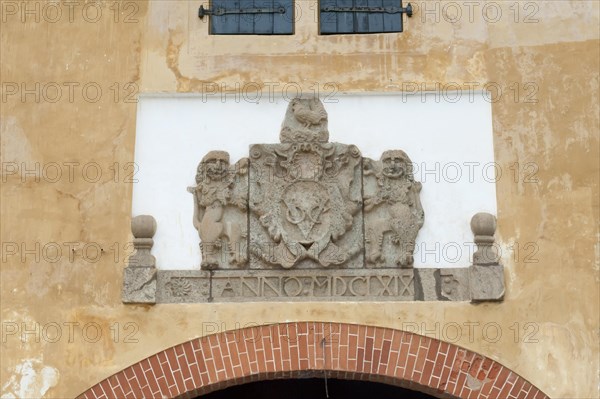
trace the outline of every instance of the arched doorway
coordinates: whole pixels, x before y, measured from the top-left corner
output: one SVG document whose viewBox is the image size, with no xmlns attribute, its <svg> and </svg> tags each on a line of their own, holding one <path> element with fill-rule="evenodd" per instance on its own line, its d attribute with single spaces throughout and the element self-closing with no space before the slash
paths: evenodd
<svg viewBox="0 0 600 399">
<path fill-rule="evenodd" d="M 521 398 L 544 399 L 549 397 L 515 373 L 491 359 L 452 344 L 412 333 L 380 327 L 339 323 L 309 322 L 296 322 L 248 328 L 215 334 L 195 339 L 162 351 L 127 368 L 99 383 L 81 395 L 81 399 L 91 399 L 135 397 L 193 398 L 230 387 L 258 381 L 305 378 L 323 378 L 382 383 L 425 393 L 438 398 Z"/>
<path fill-rule="evenodd" d="M 323 377 L 319 379 L 315 378 L 274 380 L 262 381 L 230 387 L 223 390 L 213 392 L 195 399 L 279 399 L 283 398 L 288 399 L 362 399 L 366 398 L 389 399 L 405 398 L 410 399 L 436 399 L 430 395 L 390 385 L 372 382 L 334 379 L 327 379 Z"/>
</svg>

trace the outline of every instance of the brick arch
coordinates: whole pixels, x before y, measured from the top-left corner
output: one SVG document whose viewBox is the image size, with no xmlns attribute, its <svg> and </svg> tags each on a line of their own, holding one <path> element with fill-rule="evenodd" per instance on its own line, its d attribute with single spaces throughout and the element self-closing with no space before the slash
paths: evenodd
<svg viewBox="0 0 600 399">
<path fill-rule="evenodd" d="M 135 364 L 102 381 L 79 396 L 80 399 L 137 398 L 190 398 L 228 387 L 261 380 L 302 377 L 322 377 L 346 379 L 379 382 L 424 392 L 436 397 L 469 399 L 474 398 L 517 398 L 538 399 L 549 398 L 543 392 L 512 371 L 491 359 L 452 344 L 432 338 L 398 330 L 379 327 L 338 323 L 308 322 L 297 322 L 245 328 L 201 337 L 167 349 Z"/>
</svg>

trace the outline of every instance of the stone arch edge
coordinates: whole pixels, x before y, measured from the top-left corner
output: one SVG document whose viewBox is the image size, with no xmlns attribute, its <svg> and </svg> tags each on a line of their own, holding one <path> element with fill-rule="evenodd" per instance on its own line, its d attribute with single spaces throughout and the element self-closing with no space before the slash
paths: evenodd
<svg viewBox="0 0 600 399">
<path fill-rule="evenodd" d="M 77 399 L 167 398 L 176 399 L 191 398 L 228 387 L 256 381 L 283 378 L 322 377 L 326 371 L 328 378 L 373 381 L 420 391 L 440 398 L 481 399 L 548 399 L 547 395 L 520 376 L 496 361 L 453 344 L 413 333 L 384 327 L 328 322 L 292 322 L 230 330 L 201 337 L 170 347 L 126 368 L 95 385 L 80 395 Z"/>
</svg>

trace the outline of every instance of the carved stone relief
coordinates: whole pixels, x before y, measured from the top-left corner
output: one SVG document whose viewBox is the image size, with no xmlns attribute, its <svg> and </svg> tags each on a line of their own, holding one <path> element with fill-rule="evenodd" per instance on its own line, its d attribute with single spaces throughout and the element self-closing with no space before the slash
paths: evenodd
<svg viewBox="0 0 600 399">
<path fill-rule="evenodd" d="M 244 267 L 248 263 L 247 248 L 248 176 L 248 158 L 243 158 L 231 167 L 229 160 L 229 153 L 222 151 L 211 151 L 202 160 L 198 166 L 196 176 L 196 186 L 189 187 L 188 191 L 193 194 L 194 206 L 193 223 L 199 234 L 202 259 L 201 267 L 206 270 L 221 269 L 236 269 Z"/>
<path fill-rule="evenodd" d="M 208 271 L 194 270 L 181 270 L 177 271 L 167 270 L 163 270 L 158 273 L 157 286 L 157 302 L 162 303 L 185 303 L 206 302 L 210 302 L 210 278 L 212 272 Z"/>
<path fill-rule="evenodd" d="M 197 166 L 196 185 L 187 189 L 193 195 L 194 211 L 192 222 L 198 233 L 201 252 L 201 271 L 156 271 L 150 250 L 156 225 L 150 216 L 135 217 L 132 224 L 137 252 L 132 256 L 124 274 L 123 302 L 164 303 L 195 302 L 339 300 L 343 301 L 386 300 L 402 301 L 425 300 L 477 301 L 501 299 L 504 291 L 503 269 L 493 248 L 496 218 L 488 214 L 475 214 L 471 224 L 478 250 L 473 257 L 473 267 L 458 269 L 413 269 L 413 255 L 418 234 L 424 223 L 424 211 L 420 201 L 421 183 L 414 180 L 410 157 L 402 150 L 386 150 L 378 161 L 362 157 L 357 146 L 329 142 L 328 115 L 318 98 L 295 98 L 288 106 L 280 133 L 280 144 L 251 144 L 250 155 L 231 166 L 229 154 L 223 151 L 210 151 Z"/>
<path fill-rule="evenodd" d="M 360 153 L 356 147 L 334 143 L 314 143 L 295 142 L 286 144 L 262 145 L 251 146 L 250 191 L 250 267 L 254 269 L 277 268 L 363 268 L 362 208 L 361 204 Z"/>
<path fill-rule="evenodd" d="M 328 124 L 328 116 L 324 107 L 320 100 L 316 98 L 302 99 L 304 98 L 295 98 L 289 103 L 280 134 L 280 139 L 281 143 L 316 142 L 326 143 L 329 139 Z"/>
<path fill-rule="evenodd" d="M 392 150 L 383 153 L 380 161 L 374 161 L 368 158 L 364 159 L 363 166 L 366 257 L 367 267 L 394 267 L 411 268 L 414 262 L 413 255 L 417 235 L 424 222 L 424 213 L 419 196 L 422 187 L 421 183 L 415 181 L 412 171 L 412 163 L 406 152 L 399 150 Z"/>
<path fill-rule="evenodd" d="M 250 269 L 361 268 L 364 264 L 363 255 L 361 181 L 361 154 L 356 146 L 328 142 L 327 115 L 321 102 L 317 98 L 307 99 L 298 98 L 290 101 L 280 134 L 281 144 L 261 144 L 250 146 L 250 240 Z"/>
</svg>

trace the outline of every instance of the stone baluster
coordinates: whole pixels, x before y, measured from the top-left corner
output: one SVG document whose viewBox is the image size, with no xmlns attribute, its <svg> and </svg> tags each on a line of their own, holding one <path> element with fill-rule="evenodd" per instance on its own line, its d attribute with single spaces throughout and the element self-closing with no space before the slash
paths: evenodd
<svg viewBox="0 0 600 399">
<path fill-rule="evenodd" d="M 150 253 L 154 243 L 153 237 L 156 231 L 157 225 L 155 219 L 149 215 L 141 215 L 133 218 L 132 217 L 131 226 L 132 233 L 134 237 L 133 242 L 133 246 L 136 251 L 129 259 L 128 267 L 155 267 L 155 257 Z"/>
<path fill-rule="evenodd" d="M 474 235 L 474 241 L 477 246 L 477 250 L 473 255 L 473 265 L 494 265 L 499 263 L 499 256 L 494 245 L 495 240 L 494 236 L 496 229 L 496 217 L 488 213 L 476 213 L 471 220 L 471 229 Z"/>
<path fill-rule="evenodd" d="M 478 248 L 473 255 L 473 264 L 469 269 L 469 282 L 472 302 L 493 301 L 501 301 L 504 296 L 505 288 L 504 281 L 503 266 L 499 263 L 500 257 L 495 247 L 495 241 L 494 236 L 496 229 L 496 220 L 495 216 L 488 213 L 476 213 L 471 220 L 471 228 L 474 235 L 474 241 Z"/>
<path fill-rule="evenodd" d="M 122 296 L 123 303 L 156 303 L 156 262 L 155 257 L 151 254 L 151 250 L 154 243 L 153 237 L 156 231 L 157 225 L 155 219 L 149 215 L 141 215 L 132 218 L 131 225 L 132 232 L 134 237 L 133 244 L 135 251 L 129 258 L 127 267 L 124 270 L 124 278 Z"/>
</svg>

